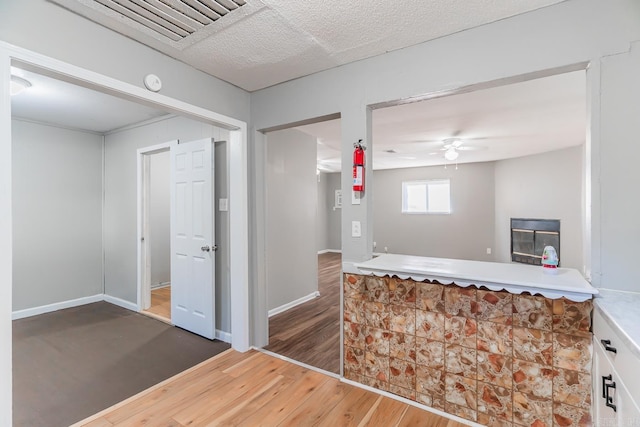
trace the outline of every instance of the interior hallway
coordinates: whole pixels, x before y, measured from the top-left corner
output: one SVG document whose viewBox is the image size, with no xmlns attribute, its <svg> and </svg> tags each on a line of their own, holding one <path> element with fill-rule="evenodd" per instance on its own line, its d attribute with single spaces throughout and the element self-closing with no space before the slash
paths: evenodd
<svg viewBox="0 0 640 427">
<path fill-rule="evenodd" d="M 142 313 L 171 324 L 171 285 L 151 290 L 151 304 L 149 308 Z"/>
<path fill-rule="evenodd" d="M 341 253 L 325 253 L 318 255 L 318 288 L 320 296 L 310 301 L 273 316 L 269 320 L 269 344 L 265 349 L 303 363 L 334 373 L 338 374 L 340 367 L 340 315 Z"/>
</svg>

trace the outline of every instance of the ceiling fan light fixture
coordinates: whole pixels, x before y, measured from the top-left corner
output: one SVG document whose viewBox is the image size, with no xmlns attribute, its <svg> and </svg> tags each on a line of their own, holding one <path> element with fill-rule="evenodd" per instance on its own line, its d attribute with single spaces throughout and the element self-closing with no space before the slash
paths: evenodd
<svg viewBox="0 0 640 427">
<path fill-rule="evenodd" d="M 459 154 L 454 147 L 448 148 L 444 155 L 445 159 L 451 161 L 455 160 L 458 158 Z"/>
<path fill-rule="evenodd" d="M 17 95 L 21 93 L 28 88 L 33 85 L 27 80 L 13 75 L 11 75 L 10 82 L 10 95 L 13 96 Z"/>
</svg>

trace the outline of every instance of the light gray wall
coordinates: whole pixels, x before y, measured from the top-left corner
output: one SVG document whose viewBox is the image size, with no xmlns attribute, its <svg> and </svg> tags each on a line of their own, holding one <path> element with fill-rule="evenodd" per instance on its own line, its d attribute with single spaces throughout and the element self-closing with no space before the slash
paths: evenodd
<svg viewBox="0 0 640 427">
<path fill-rule="evenodd" d="M 151 287 L 170 282 L 170 260 L 171 256 L 170 247 L 170 153 L 166 151 L 151 155 L 149 161 L 149 233 L 145 238 L 149 239 Z"/>
<path fill-rule="evenodd" d="M 328 249 L 328 219 L 329 211 L 333 206 L 329 204 L 328 197 L 328 191 L 326 173 L 320 173 L 317 177 L 317 197 L 316 220 L 316 250 L 320 251 Z"/>
<path fill-rule="evenodd" d="M 638 268 L 638 242 L 640 242 L 640 198 L 638 194 L 637 187 L 640 182 L 640 169 L 637 164 L 640 157 L 640 145 L 638 141 L 640 132 L 640 43 L 638 41 L 630 52 L 602 59 L 602 71 L 600 131 L 602 142 L 598 157 L 600 169 L 598 177 L 601 183 L 600 199 L 600 232 L 602 240 L 601 277 L 600 282 L 603 287 L 628 291 L 640 291 L 640 268 Z M 640 12 L 633 15 L 636 21 L 640 22 Z M 640 10 L 640 2 L 635 3 Z"/>
<path fill-rule="evenodd" d="M 638 115 L 637 77 L 640 73 L 638 58 L 640 35 L 640 3 L 636 0 L 569 0 L 558 4 L 438 39 L 301 78 L 252 93 L 251 114 L 253 128 L 259 130 L 337 113 L 341 114 L 343 161 L 342 189 L 349 189 L 352 146 L 360 137 L 370 146 L 371 125 L 369 105 L 451 90 L 462 87 L 584 62 L 591 63 L 587 72 L 589 133 L 593 146 L 587 151 L 588 177 L 594 184 L 586 198 L 589 211 L 584 214 L 593 221 L 587 232 L 592 239 L 587 251 L 591 256 L 592 277 L 594 285 L 629 290 L 640 290 L 640 269 L 635 268 L 636 241 L 640 240 L 637 218 L 640 203 L 623 192 L 631 183 L 640 182 L 640 169 L 636 168 L 636 137 L 640 132 L 640 121 L 632 118 Z M 344 261 L 357 261 L 370 258 L 373 229 L 373 200 L 376 189 L 369 186 L 360 206 L 345 205 L 342 211 L 342 247 Z M 352 220 L 362 221 L 363 238 L 352 238 L 349 233 Z M 263 163 L 265 158 L 255 157 L 253 162 Z"/>
<path fill-rule="evenodd" d="M 266 191 L 267 196 L 266 215 L 266 237 L 267 307 L 271 310 L 308 295 L 318 290 L 317 277 L 316 223 L 317 195 L 316 154 L 316 139 L 295 129 L 290 129 L 268 133 L 266 145 Z"/>
<path fill-rule="evenodd" d="M 335 191 L 340 189 L 340 173 L 326 173 L 322 172 L 318 184 L 318 211 L 317 248 L 319 251 L 324 250 L 341 251 L 341 238 L 340 234 L 341 228 L 341 209 L 335 207 Z"/>
<path fill-rule="evenodd" d="M 446 169 L 442 166 L 381 170 L 375 171 L 373 175 L 373 185 L 375 189 L 374 204 L 374 239 L 377 245 L 376 252 L 384 252 L 385 246 L 390 253 L 485 261 L 494 261 L 494 256 L 486 254 L 486 249 L 494 247 L 494 167 L 493 162 L 482 163 L 460 164 L 457 170 L 451 165 Z M 402 182 L 410 180 L 450 179 L 451 214 L 431 214 L 423 215 L 402 213 Z"/>
<path fill-rule="evenodd" d="M 178 139 L 185 142 L 210 137 L 220 140 L 228 140 L 228 131 L 178 116 L 166 120 L 107 135 L 105 139 L 105 205 L 104 210 L 105 232 L 105 294 L 135 303 L 137 299 L 137 269 L 136 234 L 137 202 L 136 197 L 137 149 Z M 220 212 L 216 210 L 216 232 L 220 231 L 216 238 L 219 249 L 216 253 L 216 328 L 225 332 L 230 332 L 228 256 L 229 245 L 228 236 L 228 212 Z M 215 153 L 216 157 L 215 175 L 216 183 L 216 209 L 218 197 L 228 197 L 228 188 L 219 188 L 218 185 L 227 185 L 226 144 L 216 143 Z M 217 147 L 224 144 L 224 148 Z"/>
<path fill-rule="evenodd" d="M 583 147 L 579 146 L 538 155 L 499 161 L 495 163 L 495 220 L 496 260 L 500 262 L 510 262 L 510 218 L 526 218 L 559 219 L 561 223 L 560 257 L 562 267 L 575 268 L 580 271 L 584 270 L 582 233 L 583 155 Z"/>
<path fill-rule="evenodd" d="M 327 241 L 328 245 L 327 249 L 337 250 L 341 250 L 342 246 L 341 241 L 341 219 L 342 209 L 333 209 L 335 204 L 335 190 L 341 189 L 341 177 L 340 173 L 330 173 L 325 175 L 327 183 L 327 202 L 329 209 L 327 217 L 328 224 L 327 227 Z M 342 204 L 350 203 L 350 194 L 347 194 L 347 197 L 343 194 Z"/>
<path fill-rule="evenodd" d="M 144 88 L 143 81 L 144 76 L 150 73 L 158 74 L 164 84 L 160 93 L 241 120 L 248 121 L 250 96 L 246 91 L 201 72 L 179 61 L 171 59 L 154 50 L 45 0 L 4 1 L 0 2 L 0 39 L 7 42 Z"/>
<path fill-rule="evenodd" d="M 102 137 L 91 133 L 69 130 L 12 119 L 13 177 L 13 306 L 14 311 L 101 294 L 102 287 Z"/>
</svg>

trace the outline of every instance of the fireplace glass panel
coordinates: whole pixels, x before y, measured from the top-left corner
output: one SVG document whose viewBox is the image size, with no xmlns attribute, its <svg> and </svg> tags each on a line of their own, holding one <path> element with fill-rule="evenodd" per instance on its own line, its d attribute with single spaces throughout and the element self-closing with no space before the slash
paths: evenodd
<svg viewBox="0 0 640 427">
<path fill-rule="evenodd" d="M 559 244 L 559 234 L 557 233 L 536 232 L 535 241 L 535 255 L 542 256 L 543 251 L 545 246 L 553 246 L 558 252 Z"/>
<path fill-rule="evenodd" d="M 512 236 L 513 252 L 517 252 L 523 254 L 534 254 L 534 232 L 527 230 L 517 230 L 513 229 L 512 232 Z"/>
</svg>

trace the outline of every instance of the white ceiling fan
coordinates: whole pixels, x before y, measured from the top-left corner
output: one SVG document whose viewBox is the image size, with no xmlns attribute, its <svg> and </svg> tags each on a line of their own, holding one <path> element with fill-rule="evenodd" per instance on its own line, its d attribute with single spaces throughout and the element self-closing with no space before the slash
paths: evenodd
<svg viewBox="0 0 640 427">
<path fill-rule="evenodd" d="M 444 156 L 446 160 L 451 161 L 456 160 L 459 156 L 461 151 L 476 151 L 485 150 L 488 148 L 485 146 L 473 145 L 468 145 L 469 140 L 456 137 L 448 138 L 441 141 L 435 142 L 437 144 L 441 146 L 437 151 L 431 152 L 428 154 L 433 155 L 437 155 L 444 151 Z M 478 138 L 472 138 L 475 139 L 480 139 Z"/>
</svg>

